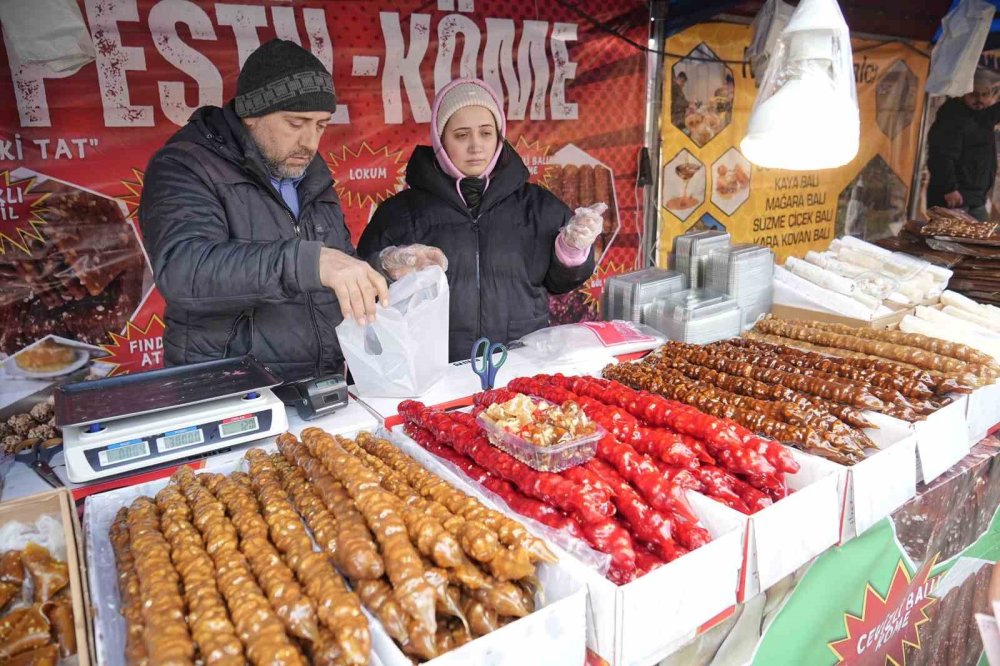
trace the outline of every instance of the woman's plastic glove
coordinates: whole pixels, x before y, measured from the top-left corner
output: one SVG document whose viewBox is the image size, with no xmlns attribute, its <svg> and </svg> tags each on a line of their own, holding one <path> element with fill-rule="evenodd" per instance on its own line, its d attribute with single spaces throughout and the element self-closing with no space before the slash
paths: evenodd
<svg viewBox="0 0 1000 666">
<path fill-rule="evenodd" d="M 448 261 L 445 255 L 439 248 L 420 244 L 414 244 L 405 246 L 390 246 L 382 250 L 379 254 L 379 260 L 384 271 L 392 280 L 397 280 L 406 275 L 433 266 L 439 266 L 442 270 L 447 271 Z"/>
<path fill-rule="evenodd" d="M 565 243 L 571 248 L 582 251 L 588 251 L 603 230 L 604 226 L 603 214 L 607 211 L 608 207 L 606 203 L 600 202 L 590 206 L 577 208 L 574 215 L 562 229 L 560 233 Z"/>
</svg>

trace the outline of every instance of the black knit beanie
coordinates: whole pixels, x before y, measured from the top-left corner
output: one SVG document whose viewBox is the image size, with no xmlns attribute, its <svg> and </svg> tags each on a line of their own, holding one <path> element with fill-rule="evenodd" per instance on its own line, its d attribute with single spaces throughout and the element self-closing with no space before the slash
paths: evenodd
<svg viewBox="0 0 1000 666">
<path fill-rule="evenodd" d="M 237 80 L 237 94 L 234 101 L 236 114 L 241 118 L 262 116 L 278 111 L 326 111 L 333 113 L 336 109 L 336 99 L 331 75 L 314 55 L 294 42 L 286 40 L 274 39 L 262 45 L 247 58 Z"/>
</svg>

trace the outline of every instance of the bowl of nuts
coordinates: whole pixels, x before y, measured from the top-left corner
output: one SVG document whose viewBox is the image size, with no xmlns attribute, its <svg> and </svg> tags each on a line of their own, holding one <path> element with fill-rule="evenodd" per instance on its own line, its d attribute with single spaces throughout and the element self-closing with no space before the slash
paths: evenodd
<svg viewBox="0 0 1000 666">
<path fill-rule="evenodd" d="M 558 472 L 585 463 L 596 455 L 598 441 L 605 435 L 605 431 L 588 417 L 577 402 L 570 401 L 557 405 L 536 397 L 519 394 L 507 402 L 492 404 L 478 415 L 477 421 L 493 445 L 535 470 L 549 472 Z"/>
</svg>

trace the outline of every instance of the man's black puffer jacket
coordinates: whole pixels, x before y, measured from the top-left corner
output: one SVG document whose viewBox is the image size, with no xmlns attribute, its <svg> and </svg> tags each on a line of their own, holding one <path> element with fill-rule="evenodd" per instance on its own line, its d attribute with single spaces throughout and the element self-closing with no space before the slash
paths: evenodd
<svg viewBox="0 0 1000 666">
<path fill-rule="evenodd" d="M 449 352 L 452 361 L 469 358 L 473 341 L 484 335 L 496 342 L 507 342 L 549 325 L 548 295 L 568 292 L 582 284 L 594 271 L 593 250 L 585 263 L 576 267 L 564 267 L 555 256 L 554 246 L 559 230 L 573 214 L 559 199 L 544 188 L 528 183 L 529 172 L 514 150 L 507 143 L 475 213 L 471 211 L 457 191 L 455 180 L 441 170 L 430 147 L 418 145 L 409 161 L 405 177 L 409 187 L 381 204 L 358 244 L 359 255 L 368 257 L 389 246 L 420 243 L 441 248 L 450 262 L 447 273 L 451 295 Z"/>
<path fill-rule="evenodd" d="M 323 246 L 355 255 L 329 169 L 317 154 L 298 187 L 300 212 L 297 220 L 270 183 L 267 166 L 230 105 L 224 108 L 202 107 L 152 159 L 145 174 L 139 214 L 144 243 L 153 266 L 155 282 L 166 301 L 165 364 L 177 365 L 253 353 L 287 380 L 340 370 L 343 359 L 335 331 L 343 316 L 336 296 L 320 283 L 318 258 Z"/>
</svg>

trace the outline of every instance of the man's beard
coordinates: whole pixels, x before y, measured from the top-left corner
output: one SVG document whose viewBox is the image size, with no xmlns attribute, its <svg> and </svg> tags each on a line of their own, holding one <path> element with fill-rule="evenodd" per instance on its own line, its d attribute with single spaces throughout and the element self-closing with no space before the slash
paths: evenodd
<svg viewBox="0 0 1000 666">
<path fill-rule="evenodd" d="M 271 174 L 279 178 L 286 179 L 296 179 L 302 177 L 311 162 L 312 155 L 300 155 L 309 159 L 306 163 L 300 166 L 296 166 L 288 165 L 283 162 L 277 162 L 266 156 L 264 158 Z M 295 156 L 291 154 L 289 157 Z"/>
</svg>

